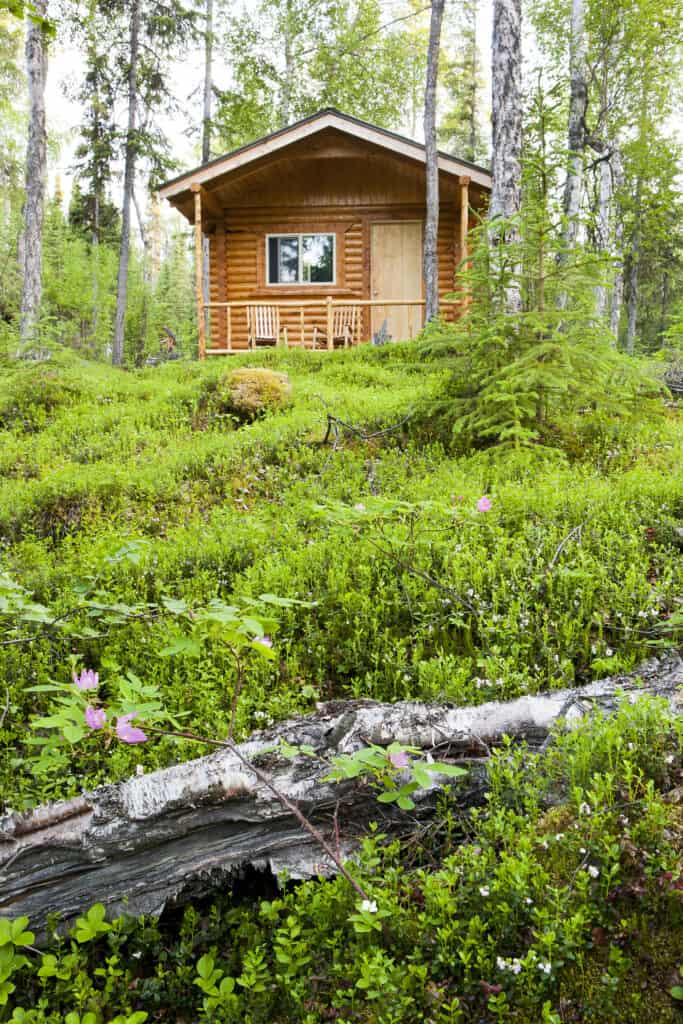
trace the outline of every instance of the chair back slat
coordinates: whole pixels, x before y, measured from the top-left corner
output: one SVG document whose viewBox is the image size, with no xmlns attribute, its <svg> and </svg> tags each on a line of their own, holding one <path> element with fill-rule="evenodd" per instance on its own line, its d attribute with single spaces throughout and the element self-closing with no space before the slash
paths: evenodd
<svg viewBox="0 0 683 1024">
<path fill-rule="evenodd" d="M 277 308 L 269 306 L 256 305 L 248 307 L 248 311 L 251 331 L 256 338 L 263 339 L 273 339 L 277 341 L 278 325 Z"/>
</svg>

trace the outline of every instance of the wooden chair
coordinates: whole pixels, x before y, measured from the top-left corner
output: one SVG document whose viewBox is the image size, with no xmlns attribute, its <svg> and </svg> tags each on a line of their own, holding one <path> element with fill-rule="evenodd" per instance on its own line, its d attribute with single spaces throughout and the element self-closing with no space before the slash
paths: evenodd
<svg viewBox="0 0 683 1024">
<path fill-rule="evenodd" d="M 332 347 L 342 346 L 346 348 L 351 346 L 357 342 L 357 334 L 359 333 L 361 312 L 360 307 L 351 305 L 337 308 L 333 310 L 332 330 Z M 323 347 L 327 347 L 328 338 L 326 330 L 322 329 L 315 325 L 313 329 L 313 349 L 317 349 L 319 338 Z"/>
<path fill-rule="evenodd" d="M 281 334 L 286 348 L 288 345 L 287 330 L 286 326 L 280 328 L 279 308 L 275 306 L 257 305 L 249 305 L 247 309 L 248 343 L 248 349 L 255 349 L 260 344 L 278 346 Z"/>
</svg>

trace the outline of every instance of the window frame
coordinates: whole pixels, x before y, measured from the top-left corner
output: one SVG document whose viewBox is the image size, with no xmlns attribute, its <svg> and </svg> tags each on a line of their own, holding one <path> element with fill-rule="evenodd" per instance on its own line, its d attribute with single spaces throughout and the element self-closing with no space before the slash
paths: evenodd
<svg viewBox="0 0 683 1024">
<path fill-rule="evenodd" d="M 325 288 L 335 287 L 337 283 L 337 235 L 335 231 L 325 230 L 310 230 L 306 231 L 284 231 L 267 233 L 265 237 L 265 283 L 267 288 L 308 288 L 312 287 Z M 303 237 L 327 237 L 332 239 L 332 280 L 323 282 L 317 281 L 305 281 L 302 276 L 303 266 Z M 270 239 L 298 239 L 299 252 L 298 263 L 298 279 L 294 281 L 284 281 L 270 282 Z"/>
</svg>

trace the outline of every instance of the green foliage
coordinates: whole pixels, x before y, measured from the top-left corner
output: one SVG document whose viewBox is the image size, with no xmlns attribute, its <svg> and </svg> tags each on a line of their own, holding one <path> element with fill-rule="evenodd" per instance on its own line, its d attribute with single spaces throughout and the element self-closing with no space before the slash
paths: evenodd
<svg viewBox="0 0 683 1024">
<path fill-rule="evenodd" d="M 432 784 L 432 773 L 453 778 L 466 774 L 465 769 L 450 764 L 416 757 L 420 752 L 414 748 L 406 747 L 397 742 L 385 748 L 372 744 L 348 755 L 337 755 L 332 760 L 332 767 L 325 780 L 340 781 L 344 779 L 367 779 L 380 790 L 377 798 L 380 803 L 395 803 L 403 810 L 411 810 L 416 806 L 410 796 L 419 788 L 430 788 Z"/>
<path fill-rule="evenodd" d="M 25 722 L 58 713 L 58 700 L 73 692 L 72 663 L 99 671 L 112 703 L 131 673 L 193 732 L 227 734 L 236 690 L 241 692 L 234 723 L 236 737 L 331 698 L 420 699 L 475 703 L 571 685 L 629 669 L 650 652 L 680 641 L 681 562 L 676 533 L 683 511 L 670 483 L 681 463 L 680 427 L 675 409 L 660 421 L 597 420 L 576 415 L 571 461 L 524 451 L 491 464 L 466 456 L 455 458 L 416 420 L 367 445 L 350 436 L 325 446 L 326 409 L 370 432 L 397 422 L 444 386 L 441 364 L 420 361 L 410 345 L 333 354 L 278 350 L 234 357 L 233 365 L 286 371 L 292 383 L 292 402 L 279 413 L 226 433 L 224 418 L 205 416 L 200 403 L 226 374 L 225 364 L 177 363 L 123 375 L 57 351 L 46 364 L 3 367 L 0 456 L 0 528 L 6 585 L 0 593 L 0 694 L 10 694 L 0 698 L 0 790 L 7 805 L 19 808 L 128 775 L 140 761 L 141 749 L 114 742 L 108 754 L 90 735 L 53 753 L 55 768 L 37 776 L 30 772 Z M 231 610 L 278 622 L 273 651 L 245 646 L 243 685 L 228 644 Z M 197 745 L 160 736 L 144 747 L 144 767 L 151 769 L 197 754 Z M 263 595 L 280 595 L 302 604 L 255 606 Z M 481 514 L 475 506 L 485 493 L 493 506 Z"/>
<path fill-rule="evenodd" d="M 525 243 L 516 239 L 491 250 L 488 227 L 477 229 L 471 270 L 462 275 L 462 287 L 470 289 L 473 298 L 464 316 L 455 324 L 438 323 L 427 328 L 422 345 L 426 355 L 447 360 L 453 374 L 445 392 L 432 407 L 435 415 L 450 423 L 459 451 L 494 446 L 505 449 L 542 446 L 570 448 L 581 416 L 592 425 L 602 420 L 615 423 L 636 419 L 647 406 L 654 414 L 659 385 L 638 366 L 615 351 L 610 334 L 595 313 L 593 288 L 604 268 L 586 252 L 567 260 L 561 271 L 549 272 L 557 252 L 545 238 L 545 249 L 540 248 L 537 235 L 546 231 L 542 224 L 527 216 L 524 229 Z M 520 289 L 525 300 L 522 312 L 512 315 L 506 310 L 504 296 L 510 288 Z M 506 229 L 515 233 L 513 224 Z"/>
<path fill-rule="evenodd" d="M 328 106 L 389 128 L 398 128 L 416 77 L 421 83 L 426 47 L 419 46 L 408 28 L 393 22 L 378 0 L 336 0 L 320 9 L 301 0 L 262 0 L 255 10 L 232 17 L 225 40 L 235 83 L 231 89 L 220 91 L 214 123 L 220 145 L 229 150 Z"/>
</svg>

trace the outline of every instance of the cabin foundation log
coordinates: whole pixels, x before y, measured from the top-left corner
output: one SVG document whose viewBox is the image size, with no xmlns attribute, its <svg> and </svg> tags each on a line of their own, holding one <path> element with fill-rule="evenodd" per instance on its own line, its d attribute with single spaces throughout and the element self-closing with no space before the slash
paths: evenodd
<svg viewBox="0 0 683 1024">
<path fill-rule="evenodd" d="M 283 723 L 239 746 L 240 758 L 227 746 L 208 756 L 117 784 L 103 786 L 77 798 L 0 819 L 0 916 L 28 916 L 38 933 L 44 928 L 47 916 L 58 912 L 67 923 L 96 901 L 104 903 L 109 913 L 159 913 L 165 905 L 206 894 L 249 865 L 299 879 L 333 873 L 334 867 L 290 813 L 242 762 L 252 760 L 283 794 L 295 802 L 333 844 L 338 823 L 341 857 L 349 856 L 371 821 L 379 821 L 383 832 L 402 836 L 432 816 L 440 786 L 436 775 L 432 789 L 415 793 L 417 807 L 408 817 L 389 805 L 378 804 L 370 787 L 349 782 L 337 785 L 322 781 L 328 767 L 311 756 L 287 760 L 272 750 L 280 739 L 294 745 L 308 744 L 326 759 L 373 743 L 385 746 L 395 741 L 434 753 L 439 760 L 462 761 L 470 770 L 456 785 L 461 808 L 482 803 L 486 791 L 486 757 L 505 734 L 538 750 L 559 718 L 571 724 L 594 711 L 612 714 L 622 699 L 633 700 L 646 693 L 666 697 L 677 714 L 682 714 L 683 661 L 677 655 L 644 663 L 630 676 L 609 678 L 581 688 L 463 708 L 405 702 L 389 705 L 364 700 L 323 704 L 313 715 Z"/>
</svg>

